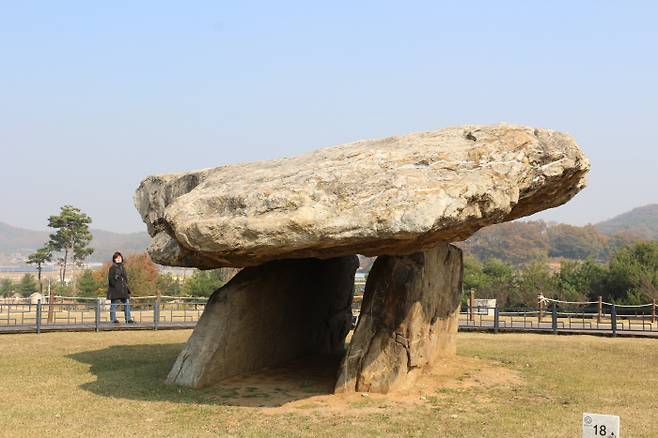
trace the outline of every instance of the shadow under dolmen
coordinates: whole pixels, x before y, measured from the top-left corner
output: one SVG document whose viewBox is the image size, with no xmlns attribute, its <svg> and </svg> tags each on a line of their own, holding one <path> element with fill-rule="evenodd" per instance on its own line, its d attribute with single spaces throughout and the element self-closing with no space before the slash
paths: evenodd
<svg viewBox="0 0 658 438">
<path fill-rule="evenodd" d="M 90 372 L 97 377 L 95 381 L 82 384 L 80 388 L 101 396 L 137 400 L 252 407 L 279 407 L 291 402 L 319 395 L 332 394 L 341 357 L 333 355 L 318 355 L 294 359 L 283 365 L 225 379 L 221 383 L 198 389 L 166 384 L 165 379 L 184 344 L 176 343 L 169 344 L 121 345 L 99 350 L 70 354 L 68 358 L 90 365 Z"/>
</svg>

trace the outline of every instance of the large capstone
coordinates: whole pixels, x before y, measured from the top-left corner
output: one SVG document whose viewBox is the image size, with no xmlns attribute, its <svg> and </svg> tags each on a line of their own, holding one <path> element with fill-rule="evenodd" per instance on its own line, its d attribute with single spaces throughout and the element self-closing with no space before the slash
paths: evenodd
<svg viewBox="0 0 658 438">
<path fill-rule="evenodd" d="M 231 165 L 198 171 L 148 177 L 140 185 L 135 196 L 135 204 L 146 224 L 152 239 L 148 251 L 155 262 L 166 265 L 208 268 L 227 266 L 255 266 L 271 260 L 290 258 L 328 258 L 355 254 L 376 255 L 405 255 L 446 242 L 464 240 L 483 226 L 510 220 L 563 204 L 583 188 L 589 164 L 572 137 L 555 131 L 497 124 L 493 126 L 466 126 L 358 142 L 323 149 L 298 157 Z"/>
</svg>

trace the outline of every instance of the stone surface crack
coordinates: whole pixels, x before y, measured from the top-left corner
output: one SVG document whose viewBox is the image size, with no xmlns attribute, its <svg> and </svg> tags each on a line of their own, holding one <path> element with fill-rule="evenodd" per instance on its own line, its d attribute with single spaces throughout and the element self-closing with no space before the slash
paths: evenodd
<svg viewBox="0 0 658 438">
<path fill-rule="evenodd" d="M 412 364 L 412 359 L 410 346 L 409 341 L 404 335 L 399 333 L 395 333 L 394 341 L 404 347 L 406 352 L 407 358 L 407 372 L 416 367 L 416 366 Z"/>
<path fill-rule="evenodd" d="M 185 353 L 182 359 L 179 367 L 175 377 L 176 378 L 172 379 L 172 382 L 174 382 L 178 381 L 178 378 L 181 372 L 183 371 L 185 362 L 186 362 L 190 355 L 188 354 L 190 353 Z"/>
</svg>

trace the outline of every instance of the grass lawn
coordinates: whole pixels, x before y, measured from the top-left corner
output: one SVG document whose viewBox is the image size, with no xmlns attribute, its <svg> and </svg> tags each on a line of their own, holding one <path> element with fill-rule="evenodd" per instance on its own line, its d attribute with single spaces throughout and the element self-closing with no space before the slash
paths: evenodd
<svg viewBox="0 0 658 438">
<path fill-rule="evenodd" d="M 304 372 L 295 365 L 234 379 L 221 386 L 198 390 L 163 385 L 162 381 L 191 331 L 136 331 L 93 333 L 49 333 L 38 335 L 0 335 L 0 436 L 54 436 L 328 436 L 569 437 L 579 437 L 582 412 L 620 414 L 623 437 L 658 437 L 658 340 L 524 334 L 458 334 L 459 356 L 437 367 L 412 390 L 390 396 L 356 394 L 336 397 L 329 393 L 333 371 L 321 360 L 304 362 Z"/>
</svg>

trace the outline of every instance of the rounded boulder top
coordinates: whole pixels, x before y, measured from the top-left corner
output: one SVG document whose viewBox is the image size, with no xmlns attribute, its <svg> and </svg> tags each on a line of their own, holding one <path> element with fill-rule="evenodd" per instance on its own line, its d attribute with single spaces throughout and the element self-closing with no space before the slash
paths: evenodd
<svg viewBox="0 0 658 438">
<path fill-rule="evenodd" d="M 355 142 L 322 149 L 295 157 L 228 165 L 210 169 L 146 177 L 137 190 L 133 200 L 152 237 L 148 251 L 155 262 L 165 265 L 206 268 L 255 266 L 276 259 L 299 258 L 328 258 L 359 253 L 370 256 L 408 254 L 435 246 L 439 243 L 464 240 L 482 227 L 519 218 L 565 203 L 584 187 L 590 164 L 572 137 L 553 130 L 501 124 L 492 126 L 470 125 Z"/>
</svg>

